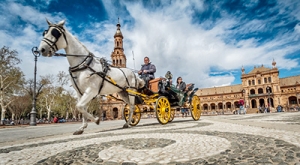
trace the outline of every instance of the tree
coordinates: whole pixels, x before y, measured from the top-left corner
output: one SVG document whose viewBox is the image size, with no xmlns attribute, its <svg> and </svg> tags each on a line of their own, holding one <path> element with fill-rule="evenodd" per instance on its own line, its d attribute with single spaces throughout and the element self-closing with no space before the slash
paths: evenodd
<svg viewBox="0 0 300 165">
<path fill-rule="evenodd" d="M 14 95 L 18 94 L 19 90 L 24 82 L 24 75 L 22 71 L 16 66 L 22 61 L 16 56 L 18 55 L 17 51 L 13 50 L 12 51 L 7 47 L 3 46 L 0 50 L 0 96 L 1 116 L 1 124 L 4 124 L 4 119 L 6 110 L 10 104 L 14 101 L 13 96 Z"/>
<path fill-rule="evenodd" d="M 29 95 L 25 95 L 23 96 L 14 96 L 14 98 L 13 98 L 15 101 L 11 103 L 8 107 L 12 114 L 15 115 L 15 119 L 17 120 L 16 124 L 18 124 L 22 116 L 26 116 L 26 114 L 30 112 L 31 99 Z M 14 118 L 13 116 L 12 118 Z"/>
</svg>

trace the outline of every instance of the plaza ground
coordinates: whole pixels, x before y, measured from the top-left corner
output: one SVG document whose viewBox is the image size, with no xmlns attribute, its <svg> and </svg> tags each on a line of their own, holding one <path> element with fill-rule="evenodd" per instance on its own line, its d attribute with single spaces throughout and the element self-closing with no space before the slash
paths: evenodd
<svg viewBox="0 0 300 165">
<path fill-rule="evenodd" d="M 156 119 L 142 119 L 140 123 L 136 126 L 128 129 L 122 129 L 124 121 L 120 120 L 103 122 L 98 125 L 91 123 L 82 135 L 77 136 L 71 135 L 80 125 L 79 123 L 71 124 L 66 123 L 34 126 L 4 128 L 0 129 L 0 164 L 96 164 L 212 164 L 300 164 L 300 112 L 282 113 L 253 114 L 241 115 L 202 116 L 199 121 L 193 121 L 191 117 L 183 118 L 175 118 L 172 122 L 165 125 L 160 125 Z"/>
</svg>

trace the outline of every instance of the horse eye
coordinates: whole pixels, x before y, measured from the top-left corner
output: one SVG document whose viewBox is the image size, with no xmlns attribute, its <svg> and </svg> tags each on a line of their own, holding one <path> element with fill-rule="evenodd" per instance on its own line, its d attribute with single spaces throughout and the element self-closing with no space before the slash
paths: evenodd
<svg viewBox="0 0 300 165">
<path fill-rule="evenodd" d="M 43 35 L 44 36 L 47 34 L 48 30 L 44 30 Z"/>
</svg>

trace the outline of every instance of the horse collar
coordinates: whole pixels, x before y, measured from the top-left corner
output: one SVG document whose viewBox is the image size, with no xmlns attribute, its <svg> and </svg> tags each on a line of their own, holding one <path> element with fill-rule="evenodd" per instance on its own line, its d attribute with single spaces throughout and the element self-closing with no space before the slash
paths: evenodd
<svg viewBox="0 0 300 165">
<path fill-rule="evenodd" d="M 94 59 L 92 54 L 90 52 L 89 55 L 87 55 L 85 59 L 79 64 L 73 67 L 69 67 L 69 71 L 71 72 L 75 72 L 83 70 L 89 68 L 89 66 L 93 60 Z"/>
</svg>

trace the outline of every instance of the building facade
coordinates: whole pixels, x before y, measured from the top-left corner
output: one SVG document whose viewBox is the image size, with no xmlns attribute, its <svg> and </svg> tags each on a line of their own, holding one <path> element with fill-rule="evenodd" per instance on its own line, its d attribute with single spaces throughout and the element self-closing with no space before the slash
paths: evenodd
<svg viewBox="0 0 300 165">
<path fill-rule="evenodd" d="M 275 112 L 278 105 L 282 106 L 286 110 L 290 110 L 299 107 L 300 89 L 300 75 L 283 78 L 279 78 L 279 71 L 276 66 L 276 62 L 273 60 L 272 64 L 272 68 L 267 68 L 263 66 L 258 67 L 254 67 L 253 70 L 246 74 L 244 68 L 241 69 L 242 73 L 241 78 L 242 84 L 236 85 L 218 87 L 208 88 L 199 89 L 196 94 L 200 97 L 202 112 L 204 114 L 230 114 L 235 113 L 238 108 L 238 103 L 240 99 L 243 99 L 247 108 L 247 113 L 256 113 L 259 107 L 270 107 L 271 111 Z"/>
</svg>

